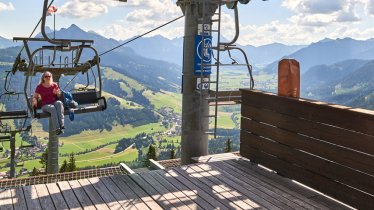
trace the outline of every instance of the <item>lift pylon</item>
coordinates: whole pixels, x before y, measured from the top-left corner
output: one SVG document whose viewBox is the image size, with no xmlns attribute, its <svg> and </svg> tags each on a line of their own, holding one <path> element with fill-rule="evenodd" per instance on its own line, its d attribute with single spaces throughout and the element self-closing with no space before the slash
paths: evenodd
<svg viewBox="0 0 374 210">
<path fill-rule="evenodd" d="M 239 91 L 219 91 L 220 67 L 233 65 L 240 66 L 246 66 L 251 76 L 251 88 L 253 88 L 252 70 L 244 51 L 234 45 L 239 35 L 239 30 L 237 2 L 247 4 L 249 0 L 185 0 L 181 0 L 176 3 L 181 8 L 185 16 L 185 28 L 183 61 L 182 92 L 183 96 L 182 109 L 182 164 L 188 164 L 192 162 L 191 157 L 203 156 L 208 154 L 208 141 L 209 135 L 217 136 L 217 123 L 218 107 L 221 103 L 234 102 L 240 100 L 240 96 Z M 235 15 L 235 22 L 236 34 L 231 42 L 225 43 L 220 41 L 221 34 L 221 6 L 226 5 L 234 9 Z M 220 52 L 226 51 L 230 52 L 230 50 L 238 50 L 244 53 L 246 64 L 240 64 L 233 62 L 230 64 L 221 64 L 220 59 Z M 209 125 L 210 119 L 214 119 L 214 128 L 210 130 Z M 216 35 L 217 43 L 214 47 L 212 44 L 212 36 Z M 212 81 L 210 75 L 212 71 L 216 71 L 216 77 Z M 214 105 L 214 114 L 210 114 L 209 105 Z M 212 63 L 212 56 L 216 54 L 216 62 Z M 216 22 L 217 28 L 213 29 L 212 26 Z"/>
</svg>

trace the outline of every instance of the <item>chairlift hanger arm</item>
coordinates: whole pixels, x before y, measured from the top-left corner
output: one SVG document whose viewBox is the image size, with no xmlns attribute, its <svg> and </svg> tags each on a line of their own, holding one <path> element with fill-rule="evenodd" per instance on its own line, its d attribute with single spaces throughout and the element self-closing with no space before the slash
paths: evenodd
<svg viewBox="0 0 374 210">
<path fill-rule="evenodd" d="M 50 71 L 53 75 L 57 75 L 61 76 L 62 74 L 69 75 L 73 75 L 80 72 L 86 72 L 91 68 L 94 66 L 99 64 L 99 59 L 94 58 L 80 65 L 76 65 L 73 67 L 61 67 L 51 68 L 50 65 L 36 65 L 33 63 L 33 59 L 36 54 L 41 51 L 45 49 L 49 50 L 66 51 L 60 46 L 46 46 L 36 50 L 32 53 L 30 59 L 29 57 L 30 63 L 29 68 L 26 70 L 19 69 L 25 72 L 25 74 L 29 76 L 33 76 L 37 73 L 42 73 L 46 71 Z M 88 45 L 83 45 L 79 46 L 72 46 L 69 51 L 76 49 L 80 50 L 85 48 L 93 50 L 96 56 L 97 56 L 97 52 L 92 46 Z"/>
<path fill-rule="evenodd" d="M 48 42 L 52 44 L 64 46 L 69 46 L 71 45 L 71 41 L 67 40 L 60 41 L 56 40 L 53 40 L 48 37 L 45 31 L 46 19 L 48 8 L 48 4 L 49 0 L 44 0 L 42 15 L 41 29 L 41 33 L 42 35 L 46 40 Z"/>
<path fill-rule="evenodd" d="M 228 49 L 226 50 L 236 50 L 240 51 L 243 55 L 245 59 L 246 65 L 247 63 L 248 72 L 250 76 L 250 82 L 251 80 L 250 88 L 253 89 L 254 87 L 254 82 L 252 70 L 252 66 L 249 63 L 248 58 L 244 50 L 238 47 L 230 46 L 226 48 Z"/>
<path fill-rule="evenodd" d="M 68 41 L 72 43 L 84 43 L 93 44 L 94 42 L 94 40 L 87 40 L 81 39 L 83 40 L 77 39 L 52 39 L 60 42 L 66 42 Z M 13 41 L 40 41 L 40 42 L 44 41 L 48 41 L 47 39 L 43 38 L 35 38 L 19 37 L 15 37 L 14 36 Z"/>
<path fill-rule="evenodd" d="M 233 9 L 234 9 L 235 23 L 235 35 L 231 41 L 226 43 L 221 43 L 221 44 L 226 46 L 231 45 L 233 45 L 237 40 L 239 36 L 239 22 L 238 9 L 236 5 Z"/>
</svg>

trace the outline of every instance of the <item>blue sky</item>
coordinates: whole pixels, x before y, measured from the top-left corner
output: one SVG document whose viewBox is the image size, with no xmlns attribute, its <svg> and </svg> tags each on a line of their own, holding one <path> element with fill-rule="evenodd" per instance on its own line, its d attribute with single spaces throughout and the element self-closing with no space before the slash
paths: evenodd
<svg viewBox="0 0 374 210">
<path fill-rule="evenodd" d="M 270 0 L 265 2 L 258 0 L 253 0 L 248 4 L 239 6 L 241 30 L 239 43 L 255 45 L 255 46 L 277 42 L 288 44 L 308 44 L 326 38 L 338 38 L 351 37 L 357 39 L 366 39 L 374 37 L 374 0 Z M 174 0 L 128 0 L 128 3 L 119 3 L 113 0 L 55 0 L 54 4 L 59 9 L 56 15 L 56 29 L 67 27 L 74 23 L 85 30 L 91 30 L 108 37 L 123 40 L 149 30 L 182 14 L 181 10 L 177 7 Z M 43 0 L 0 0 L 0 36 L 10 38 L 17 36 L 28 36 L 41 16 Z M 160 34 L 170 38 L 183 36 L 183 19 L 165 28 L 150 35 Z M 223 17 L 223 34 L 229 38 L 233 33 L 233 16 L 232 11 L 225 9 Z M 47 25 L 52 26 L 53 19 L 49 16 Z"/>
</svg>

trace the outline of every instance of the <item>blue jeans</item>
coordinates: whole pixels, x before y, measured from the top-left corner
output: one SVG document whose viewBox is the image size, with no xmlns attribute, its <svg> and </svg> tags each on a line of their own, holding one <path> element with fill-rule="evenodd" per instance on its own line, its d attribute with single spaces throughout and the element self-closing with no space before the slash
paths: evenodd
<svg viewBox="0 0 374 210">
<path fill-rule="evenodd" d="M 42 107 L 42 110 L 45 112 L 50 114 L 51 115 L 53 130 L 60 129 L 63 127 L 64 127 L 64 109 L 63 104 L 62 102 L 58 100 L 53 104 L 47 104 Z"/>
</svg>

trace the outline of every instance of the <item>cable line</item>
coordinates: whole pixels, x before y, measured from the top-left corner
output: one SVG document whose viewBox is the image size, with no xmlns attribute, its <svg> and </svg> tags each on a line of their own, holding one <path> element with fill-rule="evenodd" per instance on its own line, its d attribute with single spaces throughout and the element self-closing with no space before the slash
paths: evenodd
<svg viewBox="0 0 374 210">
<path fill-rule="evenodd" d="M 40 23 L 41 23 L 42 19 L 41 17 L 40 19 L 35 27 L 29 37 L 29 39 L 32 37 Z M 50 4 L 49 3 L 48 8 L 53 4 L 54 0 L 52 0 Z M 20 51 L 19 54 L 21 54 L 21 53 L 25 47 L 26 46 L 23 46 Z M 28 42 L 28 40 L 25 41 Z"/>
<path fill-rule="evenodd" d="M 131 42 L 148 34 L 161 28 L 178 20 L 182 18 L 183 17 L 185 16 L 183 15 L 170 21 L 149 31 L 143 34 L 133 38 L 128 41 L 113 48 L 99 55 L 100 56 L 101 56 L 110 52 Z"/>
</svg>

